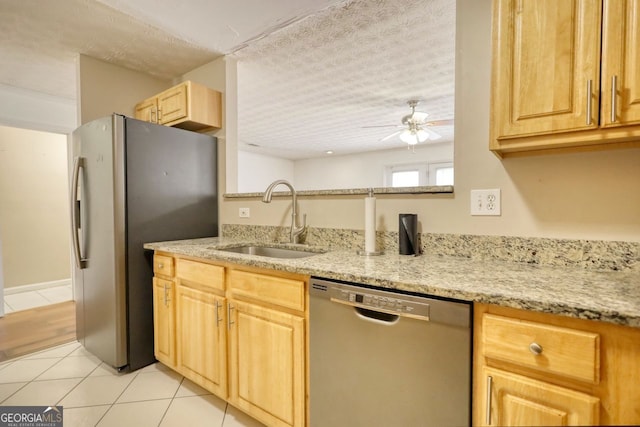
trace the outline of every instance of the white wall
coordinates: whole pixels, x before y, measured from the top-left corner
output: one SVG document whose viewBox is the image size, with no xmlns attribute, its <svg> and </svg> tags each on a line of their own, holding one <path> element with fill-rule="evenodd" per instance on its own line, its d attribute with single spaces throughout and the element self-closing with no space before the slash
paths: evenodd
<svg viewBox="0 0 640 427">
<path fill-rule="evenodd" d="M 4 287 L 10 287 L 68 279 L 70 275 L 69 210 L 67 160 L 67 139 L 65 135 L 5 127 L 0 127 L 0 233 L 3 247 L 2 260 L 4 276 Z"/>
<path fill-rule="evenodd" d="M 238 192 L 244 193 L 259 192 L 264 192 L 268 185 L 272 182 L 279 179 L 285 179 L 292 183 L 297 190 L 295 182 L 298 180 L 294 177 L 294 162 L 290 160 L 244 151 L 238 151 L 238 170 L 245 172 L 238 175 Z"/>
<path fill-rule="evenodd" d="M 49 95 L 20 88 L 0 84 L 0 125 L 67 134 L 77 127 L 77 115 L 76 104 L 74 100 Z"/>
<path fill-rule="evenodd" d="M 294 187 L 298 190 L 310 190 L 356 188 L 384 187 L 384 173 L 387 166 L 396 165 L 449 161 L 453 160 L 453 151 L 450 144 L 431 144 L 429 145 L 416 146 L 413 150 L 409 150 L 405 147 L 393 150 L 386 150 L 350 155 L 300 160 L 295 162 L 295 174 Z"/>
<path fill-rule="evenodd" d="M 402 196 L 378 196 L 378 225 L 389 230 L 397 230 L 398 214 L 405 212 L 417 213 L 424 232 L 465 234 L 640 241 L 640 149 L 535 156 L 501 160 L 488 150 L 490 73 L 491 67 L 491 0 L 457 0 L 455 147 L 455 193 L 451 196 L 408 195 Z M 303 198 L 299 200 L 300 212 L 308 214 L 307 221 L 310 226 L 323 227 L 364 229 L 364 202 L 361 197 L 343 197 Z M 225 199 L 221 207 L 221 222 L 235 224 L 288 225 L 289 217 L 283 214 L 290 206 L 290 200 L 279 198 L 268 205 L 256 200 Z M 470 217 L 470 189 L 497 188 L 502 189 L 502 217 Z M 250 207 L 252 217 L 247 221 L 238 219 L 238 207 Z"/>
</svg>

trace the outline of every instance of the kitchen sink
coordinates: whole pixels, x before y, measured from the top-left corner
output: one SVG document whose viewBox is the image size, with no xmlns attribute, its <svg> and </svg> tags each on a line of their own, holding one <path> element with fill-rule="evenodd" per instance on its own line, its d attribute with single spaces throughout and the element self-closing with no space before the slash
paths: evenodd
<svg viewBox="0 0 640 427">
<path fill-rule="evenodd" d="M 301 249 L 290 249 L 270 246 L 250 245 L 241 245 L 243 246 L 238 246 L 222 248 L 213 248 L 222 251 L 244 254 L 267 257 L 274 258 L 278 258 L 291 259 L 308 257 L 322 253 Z"/>
</svg>

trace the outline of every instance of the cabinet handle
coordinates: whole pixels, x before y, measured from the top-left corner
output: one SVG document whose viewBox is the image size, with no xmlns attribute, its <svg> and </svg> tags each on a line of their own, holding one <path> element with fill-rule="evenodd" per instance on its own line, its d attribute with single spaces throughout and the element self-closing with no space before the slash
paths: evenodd
<svg viewBox="0 0 640 427">
<path fill-rule="evenodd" d="M 157 118 L 156 123 L 160 123 L 160 122 L 162 119 L 162 113 L 161 108 L 158 108 L 157 111 Z"/>
<path fill-rule="evenodd" d="M 236 309 L 230 303 L 228 306 L 228 326 L 230 331 L 231 327 L 234 323 L 232 320 L 232 310 Z"/>
<path fill-rule="evenodd" d="M 218 302 L 220 301 L 215 301 L 214 306 L 215 304 L 215 311 L 216 327 L 219 327 L 219 323 L 221 320 L 221 319 L 219 315 L 219 309 L 221 306 L 222 305 Z"/>
<path fill-rule="evenodd" d="M 541 354 L 542 354 L 543 350 L 542 346 L 535 342 L 534 342 L 529 345 L 529 349 L 531 352 L 532 353 L 537 356 Z"/>
<path fill-rule="evenodd" d="M 163 263 L 158 263 L 158 269 L 163 269 L 164 267 Z"/>
<path fill-rule="evenodd" d="M 592 123 L 592 81 L 590 78 L 587 82 L 587 92 L 586 119 L 586 125 L 591 125 Z"/>
<path fill-rule="evenodd" d="M 617 120 L 616 116 L 617 110 L 617 75 L 613 75 L 611 81 L 611 123 L 615 123 Z"/>
<path fill-rule="evenodd" d="M 166 282 L 164 285 L 164 305 L 167 306 L 168 306 L 168 288 Z"/>
<path fill-rule="evenodd" d="M 487 425 L 491 425 L 491 417 L 492 395 L 492 376 L 488 376 L 487 379 L 487 388 L 486 392 L 487 396 L 486 405 L 486 423 Z"/>
<path fill-rule="evenodd" d="M 156 123 L 157 121 L 154 117 L 155 114 L 157 116 L 155 108 L 151 108 L 149 116 L 149 121 L 152 123 Z"/>
</svg>

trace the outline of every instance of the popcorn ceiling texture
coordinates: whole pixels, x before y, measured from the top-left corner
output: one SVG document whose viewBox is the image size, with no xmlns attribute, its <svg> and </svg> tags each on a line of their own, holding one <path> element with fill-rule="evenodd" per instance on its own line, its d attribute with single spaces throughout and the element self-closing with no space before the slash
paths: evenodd
<svg viewBox="0 0 640 427">
<path fill-rule="evenodd" d="M 322 156 L 327 149 L 335 149 L 338 141 L 343 142 L 335 154 L 345 154 L 370 149 L 372 141 L 377 149 L 406 147 L 397 137 L 384 141 L 378 140 L 396 131 L 402 117 L 410 112 L 407 100 L 420 99 L 417 110 L 427 112 L 430 120 L 452 119 L 454 102 L 455 46 L 455 2 L 448 0 L 353 0 L 327 9 L 255 42 L 234 54 L 238 60 L 238 140 L 243 150 L 262 152 L 246 144 L 269 146 L 269 152 L 293 159 Z M 440 126 L 432 129 L 443 136 L 436 143 L 453 142 L 453 126 Z M 364 126 L 391 125 L 383 128 L 364 128 Z"/>
</svg>

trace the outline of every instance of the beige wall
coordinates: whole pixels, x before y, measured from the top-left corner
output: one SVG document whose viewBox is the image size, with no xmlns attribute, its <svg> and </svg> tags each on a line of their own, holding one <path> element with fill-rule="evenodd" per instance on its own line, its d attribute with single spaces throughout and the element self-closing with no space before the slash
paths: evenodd
<svg viewBox="0 0 640 427">
<path fill-rule="evenodd" d="M 137 103 L 172 86 L 172 81 L 155 78 L 147 74 L 131 70 L 104 62 L 85 55 L 80 55 L 78 63 L 78 93 L 79 105 L 78 112 L 79 116 L 78 123 L 83 124 L 95 119 L 114 113 L 122 114 L 130 117 L 134 116 L 134 108 Z"/>
<path fill-rule="evenodd" d="M 490 68 L 491 42 L 490 34 L 491 0 L 458 0 L 457 27 L 455 174 L 455 194 L 451 196 L 378 196 L 378 229 L 397 230 L 398 213 L 418 213 L 423 232 L 613 240 L 640 241 L 640 150 L 606 151 L 500 160 L 488 150 Z M 360 229 L 364 227 L 364 203 L 361 197 L 300 198 L 299 205 L 310 226 Z M 289 225 L 289 200 L 279 199 L 268 205 L 256 200 L 241 200 L 227 199 L 221 205 L 221 222 L 237 224 Z M 502 217 L 473 217 L 469 215 L 470 189 L 500 188 L 502 192 Z M 238 207 L 251 207 L 251 219 L 238 218 Z"/>
<path fill-rule="evenodd" d="M 0 127 L 0 238 L 2 245 L 2 268 L 5 288 L 22 285 L 69 279 L 70 275 L 69 236 L 69 226 L 70 222 L 68 202 L 67 173 L 67 139 L 65 135 L 5 127 Z"/>
</svg>

